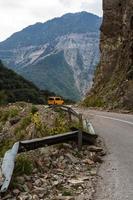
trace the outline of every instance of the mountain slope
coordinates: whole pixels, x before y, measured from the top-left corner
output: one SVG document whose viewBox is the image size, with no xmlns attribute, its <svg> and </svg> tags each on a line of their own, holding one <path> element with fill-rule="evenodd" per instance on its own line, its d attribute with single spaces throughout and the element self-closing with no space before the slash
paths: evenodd
<svg viewBox="0 0 133 200">
<path fill-rule="evenodd" d="M 109 1 L 104 0 L 104 12 L 103 23 L 101 29 L 101 60 L 99 65 L 96 71 L 95 81 L 92 89 L 88 96 L 85 100 L 85 104 L 89 106 L 96 105 L 103 106 L 111 108 L 118 108 L 133 109 L 133 11 L 133 0 L 123 1 L 117 0 L 111 1 L 113 0 L 107 0 Z"/>
<path fill-rule="evenodd" d="M 99 60 L 99 29 L 101 22 L 101 18 L 92 14 L 85 12 L 80 12 L 82 13 L 67 14 L 59 18 L 56 18 L 45 23 L 38 23 L 34 25 L 28 27 L 19 32 L 14 34 L 9 38 L 3 42 L 0 43 L 0 58 L 5 61 L 7 65 L 11 68 L 24 76 L 35 83 L 39 87 L 42 89 L 50 89 L 51 91 L 58 92 L 66 98 L 70 98 L 76 100 L 80 100 L 81 96 L 85 94 L 88 87 L 91 87 L 92 83 L 93 74 L 95 67 Z M 52 59 L 57 55 L 54 63 L 54 67 L 48 66 L 48 60 Z M 69 86 L 68 84 L 70 79 L 71 88 L 72 92 L 68 90 Z M 63 72 L 68 73 L 67 77 L 64 76 Z M 57 80 L 60 80 L 61 84 L 58 84 Z M 51 74 L 50 79 L 47 74 Z M 40 79 L 40 74 L 43 74 Z M 55 72 L 57 68 L 58 73 Z M 52 77 L 51 71 L 54 75 Z"/>
<path fill-rule="evenodd" d="M 35 82 L 41 89 L 46 88 L 49 90 L 51 90 L 55 91 L 59 94 L 62 94 L 62 96 L 66 96 L 66 92 L 69 97 L 69 98 L 74 100 L 74 98 L 72 98 L 76 95 L 77 97 L 79 94 L 77 89 L 76 91 L 76 87 L 75 85 L 73 76 L 73 72 L 71 68 L 67 63 L 64 58 L 64 56 L 63 52 L 59 52 L 55 54 L 50 55 L 52 56 L 48 56 L 42 61 L 37 63 L 37 68 L 36 65 L 32 65 L 32 76 L 31 80 Z M 31 71 L 30 72 L 29 68 L 24 68 L 26 69 L 21 71 L 22 75 L 30 79 L 30 75 Z M 43 69 L 43 66 L 45 66 L 45 70 L 41 70 Z M 56 69 L 55 71 L 55 67 L 56 65 Z M 38 79 L 39 76 L 39 81 Z M 63 91 L 62 89 L 63 87 Z"/>
<path fill-rule="evenodd" d="M 51 93 L 47 91 L 43 92 L 42 92 L 33 84 L 11 70 L 7 69 L 2 63 L 0 60 L 0 103 L 13 102 L 20 101 L 24 101 L 36 103 L 45 103 L 46 101 L 46 99 Z"/>
</svg>

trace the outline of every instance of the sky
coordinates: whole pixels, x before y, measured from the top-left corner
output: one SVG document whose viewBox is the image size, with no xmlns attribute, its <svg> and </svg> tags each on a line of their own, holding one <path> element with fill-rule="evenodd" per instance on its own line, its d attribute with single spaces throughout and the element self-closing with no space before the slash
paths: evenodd
<svg viewBox="0 0 133 200">
<path fill-rule="evenodd" d="M 77 12 L 84 11 L 90 12 L 100 16 L 102 16 L 102 0 L 0 0 L 0 41 L 2 41 L 6 39 L 15 32 L 19 31 L 28 26 L 37 22 L 44 22 L 55 17 L 59 17 L 66 13 L 73 13 Z"/>
</svg>

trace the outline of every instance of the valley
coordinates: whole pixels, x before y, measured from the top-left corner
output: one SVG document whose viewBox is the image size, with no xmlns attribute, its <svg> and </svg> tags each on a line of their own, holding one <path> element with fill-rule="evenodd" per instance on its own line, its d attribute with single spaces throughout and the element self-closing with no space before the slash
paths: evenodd
<svg viewBox="0 0 133 200">
<path fill-rule="evenodd" d="M 19 32 L 14 34 L 6 40 L 0 43 L 0 59 L 4 62 L 6 66 L 14 70 L 20 74 L 28 80 L 32 81 L 38 87 L 44 90 L 48 90 L 63 96 L 65 98 L 71 99 L 77 101 L 83 98 L 87 91 L 91 88 L 95 69 L 99 61 L 99 37 L 100 33 L 99 30 L 101 23 L 101 18 L 95 15 L 85 12 L 72 14 L 70 13 L 58 18 L 56 18 L 44 23 L 37 23 L 34 25 L 28 27 Z"/>
</svg>

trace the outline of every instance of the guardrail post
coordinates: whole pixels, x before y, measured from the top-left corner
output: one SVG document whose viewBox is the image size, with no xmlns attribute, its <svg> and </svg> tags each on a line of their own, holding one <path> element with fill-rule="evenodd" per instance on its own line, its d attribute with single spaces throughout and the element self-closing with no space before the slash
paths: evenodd
<svg viewBox="0 0 133 200">
<path fill-rule="evenodd" d="M 71 109 L 69 107 L 68 109 L 69 121 L 71 124 L 72 120 L 71 113 Z"/>
<path fill-rule="evenodd" d="M 79 126 L 78 139 L 78 149 L 81 150 L 82 146 L 82 133 L 83 125 L 82 114 L 79 114 Z"/>
</svg>

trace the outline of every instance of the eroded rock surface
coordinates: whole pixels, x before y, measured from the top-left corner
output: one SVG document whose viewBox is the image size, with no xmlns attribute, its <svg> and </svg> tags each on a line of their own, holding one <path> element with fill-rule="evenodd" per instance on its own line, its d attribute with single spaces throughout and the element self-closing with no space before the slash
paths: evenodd
<svg viewBox="0 0 133 200">
<path fill-rule="evenodd" d="M 120 107 L 131 109 L 133 105 L 133 46 L 133 0 L 127 0 L 123 1 L 121 0 L 103 0 L 103 9 L 104 13 L 103 22 L 101 28 L 101 40 L 100 44 L 101 54 L 101 58 L 99 66 L 97 69 L 94 86 L 89 96 L 95 100 L 99 101 L 103 104 L 111 108 Z"/>
</svg>

